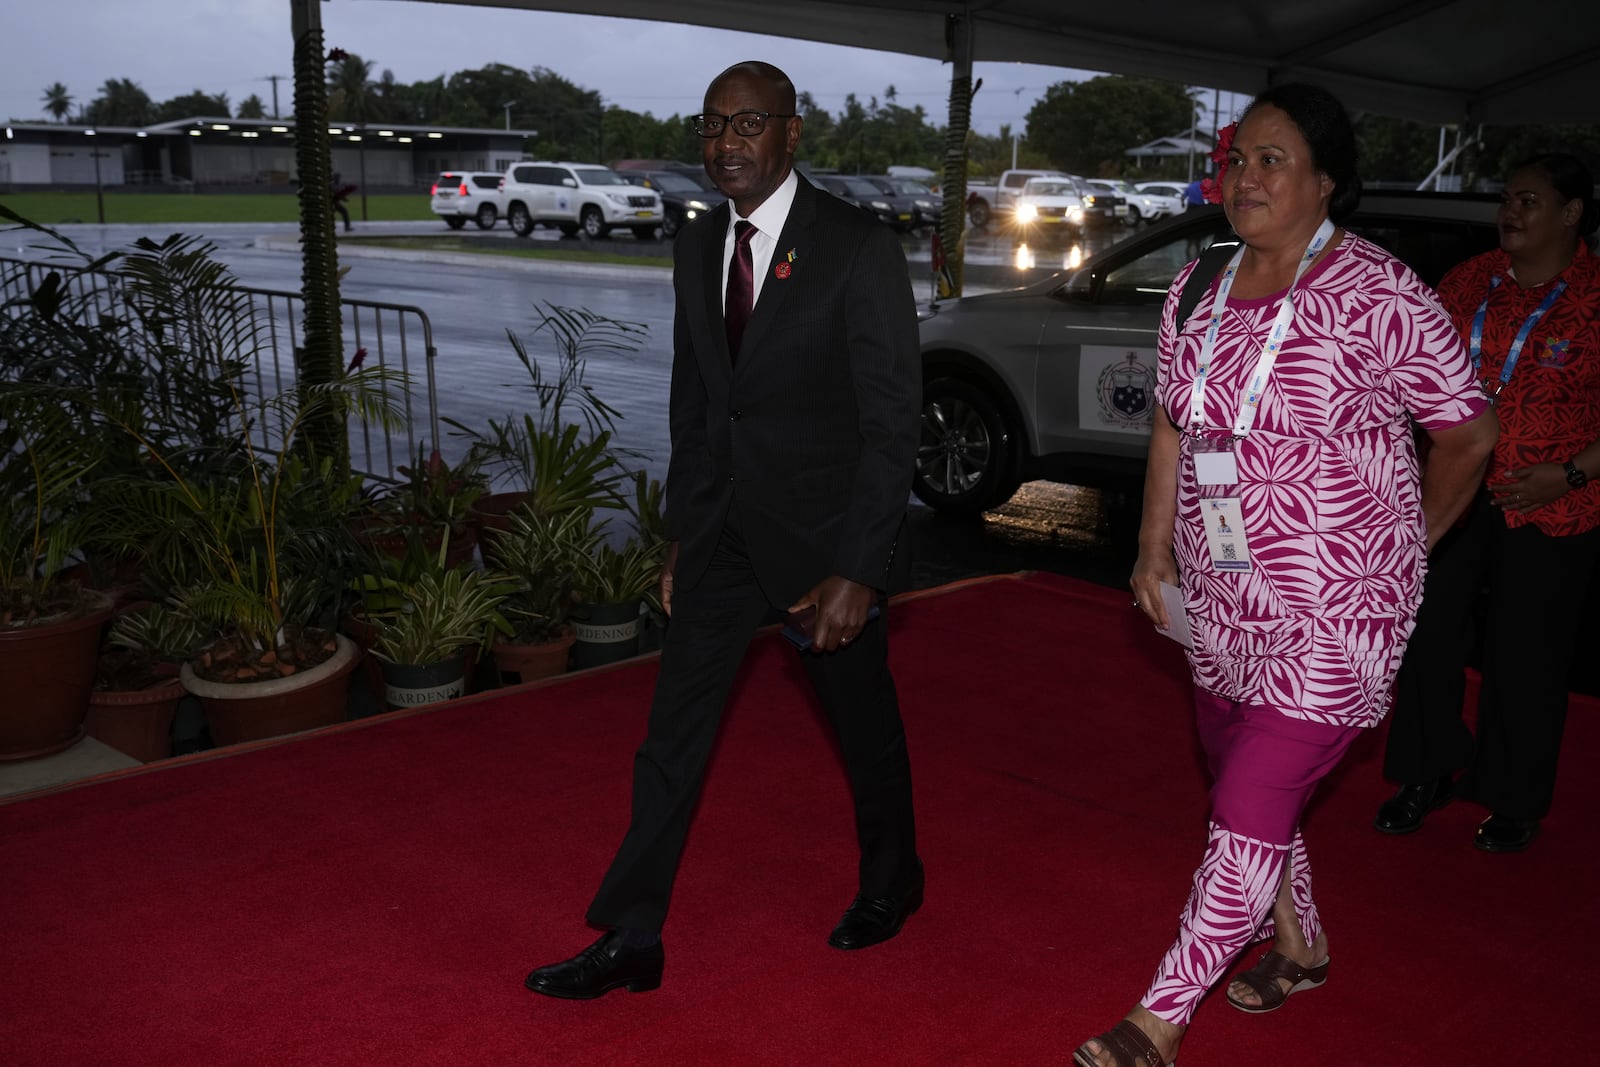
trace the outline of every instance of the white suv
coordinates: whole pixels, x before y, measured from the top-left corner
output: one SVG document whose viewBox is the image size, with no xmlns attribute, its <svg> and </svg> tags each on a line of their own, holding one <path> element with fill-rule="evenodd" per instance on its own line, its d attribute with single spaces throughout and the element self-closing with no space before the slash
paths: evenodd
<svg viewBox="0 0 1600 1067">
<path fill-rule="evenodd" d="M 462 229 L 468 219 L 472 219 L 480 229 L 488 230 L 494 226 L 500 213 L 498 192 L 502 179 L 501 174 L 490 172 L 442 171 L 430 190 L 432 211 L 441 217 L 451 229 Z"/>
<path fill-rule="evenodd" d="M 631 184 L 626 178 L 602 165 L 566 162 L 523 161 L 508 167 L 500 192 L 501 208 L 512 230 L 520 236 L 529 236 L 537 225 L 557 226 L 566 236 L 575 235 L 581 229 L 589 238 L 604 238 L 614 227 L 628 227 L 639 240 L 651 239 L 664 220 L 662 200 L 655 191 Z"/>
</svg>

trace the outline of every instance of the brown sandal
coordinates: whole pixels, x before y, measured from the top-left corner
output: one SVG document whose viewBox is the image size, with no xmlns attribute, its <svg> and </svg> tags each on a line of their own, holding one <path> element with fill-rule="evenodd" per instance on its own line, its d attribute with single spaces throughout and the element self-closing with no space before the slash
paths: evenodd
<svg viewBox="0 0 1600 1067">
<path fill-rule="evenodd" d="M 1117 1067 L 1174 1067 L 1162 1060 L 1159 1052 L 1145 1033 L 1134 1024 L 1125 1019 L 1120 1021 L 1110 1030 L 1090 1040 L 1098 1041 L 1113 1056 Z M 1087 1052 L 1086 1043 L 1074 1052 L 1073 1063 L 1079 1067 L 1097 1067 L 1093 1054 Z"/>
<path fill-rule="evenodd" d="M 1230 1004 L 1242 1011 L 1259 1014 L 1273 1011 L 1282 1006 L 1291 994 L 1318 987 L 1326 981 L 1330 961 L 1326 958 L 1318 965 L 1305 968 L 1275 951 L 1268 951 L 1255 966 L 1235 976 L 1234 980 L 1244 984 L 1256 993 L 1260 1000 L 1260 1004 L 1248 1004 L 1237 999 L 1230 993 L 1227 997 Z M 1280 979 L 1291 982 L 1287 990 L 1278 983 Z"/>
</svg>

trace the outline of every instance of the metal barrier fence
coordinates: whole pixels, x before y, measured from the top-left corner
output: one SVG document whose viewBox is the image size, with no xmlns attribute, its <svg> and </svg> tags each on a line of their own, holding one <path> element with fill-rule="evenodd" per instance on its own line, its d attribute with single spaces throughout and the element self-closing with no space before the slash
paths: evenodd
<svg viewBox="0 0 1600 1067">
<path fill-rule="evenodd" d="M 390 396 L 403 424 L 391 433 L 351 416 L 349 429 L 353 468 L 370 477 L 392 481 L 399 465 L 416 462 L 423 449 L 438 450 L 440 437 L 435 369 L 436 352 L 429 318 L 418 306 L 344 298 L 342 320 L 345 351 L 351 361 L 361 353 L 362 365 L 398 373 L 404 384 L 399 396 Z M 296 374 L 295 352 L 301 341 L 304 298 L 294 292 L 234 286 L 227 293 L 245 302 L 233 310 L 247 326 L 232 337 L 247 367 L 240 387 L 257 405 L 251 417 L 252 440 L 264 448 L 279 447 L 282 428 L 272 425 L 264 401 L 294 386 Z M 49 261 L 0 257 L 0 305 L 8 308 L 30 297 L 52 272 L 59 273 L 66 296 L 63 304 L 81 316 L 116 316 L 126 308 L 119 275 Z M 215 350 L 218 338 L 190 337 L 193 351 Z"/>
</svg>

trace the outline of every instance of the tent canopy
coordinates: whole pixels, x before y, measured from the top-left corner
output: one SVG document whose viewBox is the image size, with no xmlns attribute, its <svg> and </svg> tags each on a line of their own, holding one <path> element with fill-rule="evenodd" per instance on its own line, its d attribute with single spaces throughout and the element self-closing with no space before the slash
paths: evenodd
<svg viewBox="0 0 1600 1067">
<path fill-rule="evenodd" d="M 1183 0 L 1124 0 L 1102 4 L 1070 4 L 1052 0 L 674 0 L 434 0 L 442 2 L 652 19 L 783 36 L 946 59 L 946 19 L 965 14 L 974 33 L 972 57 L 980 61 L 1021 62 L 1143 76 L 1246 93 L 1285 81 L 1315 81 L 1336 92 L 1349 108 L 1433 123 L 1480 122 L 1505 126 L 1541 122 L 1600 122 L 1600 25 L 1593 0 L 1235 0 L 1220 4 Z"/>
</svg>

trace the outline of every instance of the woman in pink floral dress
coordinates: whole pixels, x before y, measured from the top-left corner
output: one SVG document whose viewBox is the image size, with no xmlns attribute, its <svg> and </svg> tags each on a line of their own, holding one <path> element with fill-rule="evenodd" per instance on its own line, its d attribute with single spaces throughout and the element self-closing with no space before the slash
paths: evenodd
<svg viewBox="0 0 1600 1067">
<path fill-rule="evenodd" d="M 1495 420 L 1475 382 L 1465 347 L 1432 292 L 1390 254 L 1338 226 L 1359 200 L 1353 129 L 1340 102 L 1314 85 L 1283 85 L 1258 95 L 1238 124 L 1216 189 L 1242 245 L 1187 323 L 1175 322 L 1176 303 L 1192 266 L 1176 279 L 1163 315 L 1158 409 L 1149 452 L 1139 555 L 1131 581 L 1138 607 L 1163 629 L 1171 626 L 1160 585 L 1178 585 L 1191 633 L 1197 728 L 1213 776 L 1209 840 L 1173 943 L 1140 1003 L 1116 1027 L 1079 1047 L 1073 1061 L 1083 1067 L 1157 1067 L 1171 1063 L 1198 1002 L 1249 945 L 1271 937 L 1272 951 L 1230 985 L 1228 1000 L 1244 1011 L 1271 1011 L 1292 992 L 1323 983 L 1329 950 L 1313 899 L 1300 818 L 1317 784 L 1332 770 L 1361 731 L 1381 722 L 1420 598 L 1427 550 L 1469 502 L 1495 440 Z M 1413 419 L 1432 439 L 1427 478 L 1420 478 L 1411 429 Z"/>
</svg>

